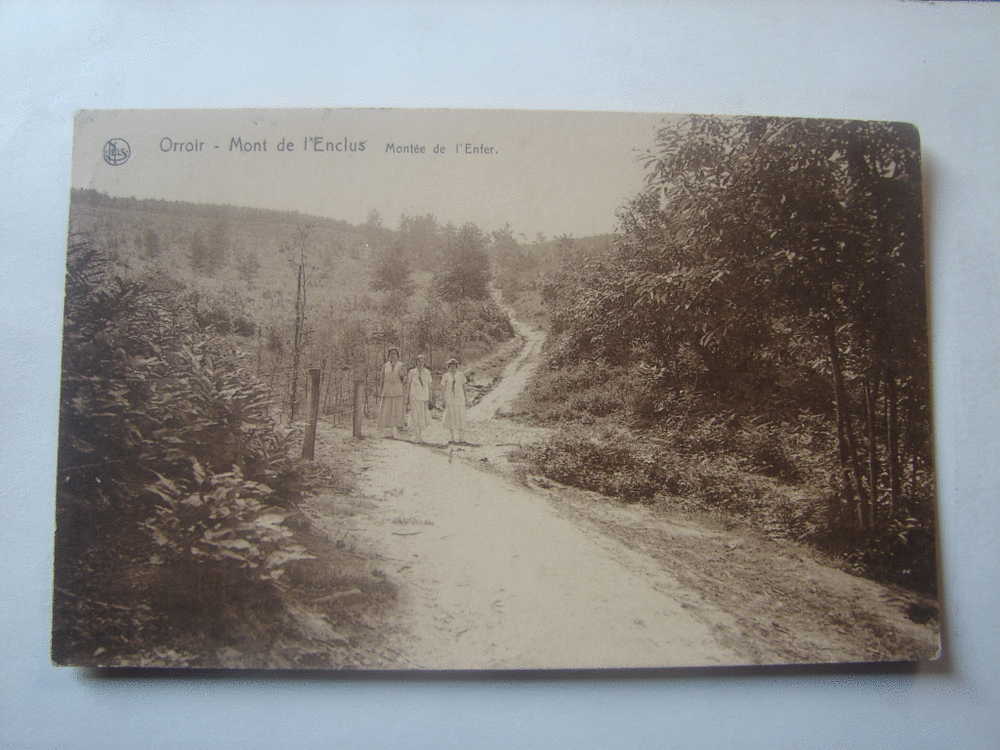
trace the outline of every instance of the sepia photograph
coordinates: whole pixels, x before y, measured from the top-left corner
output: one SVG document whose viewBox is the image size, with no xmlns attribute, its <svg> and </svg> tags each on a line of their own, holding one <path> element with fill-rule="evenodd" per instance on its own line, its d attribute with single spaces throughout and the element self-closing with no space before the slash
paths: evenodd
<svg viewBox="0 0 1000 750">
<path fill-rule="evenodd" d="M 67 242 L 57 476 L 51 659 L 70 666 L 318 670 L 561 670 L 926 661 L 940 657 L 940 606 L 920 139 L 915 126 L 900 122 L 679 114 L 503 110 L 231 110 L 84 110 L 76 115 Z"/>
</svg>

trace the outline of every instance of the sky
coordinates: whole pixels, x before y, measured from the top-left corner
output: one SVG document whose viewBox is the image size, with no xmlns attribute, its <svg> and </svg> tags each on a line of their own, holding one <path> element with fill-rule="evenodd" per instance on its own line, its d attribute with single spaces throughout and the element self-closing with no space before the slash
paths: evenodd
<svg viewBox="0 0 1000 750">
<path fill-rule="evenodd" d="M 373 208 L 380 213 L 387 227 L 395 228 L 401 215 L 434 214 L 441 222 L 475 222 L 488 231 L 509 223 L 516 233 L 583 236 L 614 231 L 616 209 L 642 188 L 643 171 L 637 154 L 651 146 L 657 127 L 673 117 L 656 114 L 488 110 L 94 110 L 77 113 L 72 186 L 95 189 L 113 195 L 292 210 L 361 224 Z M 114 138 L 118 157 L 105 160 L 105 145 Z"/>
</svg>

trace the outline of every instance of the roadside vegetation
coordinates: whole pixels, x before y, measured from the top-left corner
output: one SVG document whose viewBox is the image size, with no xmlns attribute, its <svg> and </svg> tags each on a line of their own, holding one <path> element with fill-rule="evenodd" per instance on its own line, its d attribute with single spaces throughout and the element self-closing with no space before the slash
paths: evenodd
<svg viewBox="0 0 1000 750">
<path fill-rule="evenodd" d="M 123 278 L 154 278 L 183 296 L 197 323 L 224 337 L 232 337 L 251 358 L 254 374 L 266 384 L 280 422 L 291 423 L 302 416 L 308 368 L 322 369 L 322 413 L 338 419 L 348 411 L 354 374 L 363 378 L 366 415 L 374 411 L 387 347 L 395 344 L 408 364 L 418 352 L 426 355 L 430 369 L 441 372 L 449 356 L 467 362 L 483 357 L 514 334 L 509 321 L 488 294 L 492 270 L 490 258 L 511 234 L 509 229 L 488 232 L 474 224 L 441 223 L 432 215 L 399 217 L 397 229 L 389 229 L 375 209 L 362 224 L 262 209 L 111 197 L 92 190 L 73 190 L 70 230 L 102 250 Z"/>
<path fill-rule="evenodd" d="M 559 238 L 508 257 L 497 274 L 506 299 L 549 329 L 545 362 L 512 412 L 519 418 L 559 427 L 548 441 L 526 449 L 521 458 L 538 474 L 628 501 L 710 512 L 760 529 L 775 537 L 802 540 L 831 554 L 858 573 L 926 592 L 935 591 L 934 498 L 919 161 L 915 131 L 904 126 L 855 122 L 692 117 L 662 129 L 644 157 L 648 187 L 619 211 L 619 230 L 613 238 Z"/>
<path fill-rule="evenodd" d="M 329 450 L 321 463 L 299 462 L 309 367 L 321 370 L 320 412 L 330 424 L 349 423 L 351 383 L 362 381 L 366 413 L 375 413 L 385 350 L 395 344 L 408 361 L 421 352 L 438 371 L 450 355 L 477 362 L 485 388 L 516 348 L 511 323 L 490 296 L 492 237 L 475 225 L 439 225 L 433 217 L 401 218 L 399 230 L 385 229 L 375 211 L 362 227 L 278 212 L 113 198 L 91 191 L 74 191 L 67 262 L 57 508 L 53 657 L 59 663 L 326 666 L 361 664 L 358 637 L 375 638 L 358 620 L 366 607 L 382 607 L 395 596 L 383 580 L 371 577 L 362 557 L 332 545 L 328 531 L 316 533 L 299 505 L 304 495 L 349 493 L 350 478 L 332 468 Z M 336 635 L 316 633 L 316 618 L 295 617 L 317 601 L 327 602 L 322 622 L 337 622 Z"/>
</svg>

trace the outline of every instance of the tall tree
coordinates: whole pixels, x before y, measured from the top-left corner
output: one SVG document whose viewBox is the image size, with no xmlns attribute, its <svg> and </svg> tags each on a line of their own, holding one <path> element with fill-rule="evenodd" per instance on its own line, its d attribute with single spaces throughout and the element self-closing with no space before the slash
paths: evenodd
<svg viewBox="0 0 1000 750">
<path fill-rule="evenodd" d="M 428 367 L 433 369 L 435 365 L 435 353 L 439 353 L 437 363 L 441 363 L 441 350 L 449 343 L 450 327 L 447 313 L 438 301 L 432 300 L 425 307 L 416 318 L 416 342 L 420 351 L 426 351 Z"/>
<path fill-rule="evenodd" d="M 385 243 L 386 232 L 381 214 L 377 209 L 372 209 L 368 212 L 365 223 L 362 226 L 362 231 L 369 254 L 375 252 L 381 249 Z"/>
<path fill-rule="evenodd" d="M 412 279 L 412 272 L 406 248 L 400 240 L 384 248 L 376 257 L 372 267 L 370 285 L 372 290 L 387 292 L 405 299 L 411 296 L 414 290 L 414 283 Z"/>
<path fill-rule="evenodd" d="M 229 239 L 228 228 L 224 221 L 220 220 L 210 226 L 206 232 L 200 229 L 194 231 L 190 240 L 188 257 L 192 271 L 200 275 L 213 276 L 226 265 L 229 252 Z"/>
<path fill-rule="evenodd" d="M 898 474 L 894 425 L 889 446 L 878 445 L 884 436 L 876 429 L 879 385 L 890 379 L 893 402 L 898 398 L 898 382 L 906 382 L 922 395 L 927 369 L 918 160 L 918 145 L 913 128 L 896 124 L 799 120 L 691 118 L 680 127 L 663 129 L 648 160 L 650 186 L 670 224 L 675 262 L 667 274 L 653 272 L 639 278 L 636 290 L 669 295 L 710 323 L 701 344 L 718 345 L 732 367 L 741 342 L 753 343 L 749 356 L 758 358 L 774 347 L 765 345 L 779 317 L 826 345 L 837 415 L 840 459 L 857 505 L 859 524 L 873 526 L 880 493 L 879 451 L 887 453 L 891 476 Z M 863 470 L 859 450 L 867 448 L 867 471 Z M 898 409 L 889 404 L 890 423 L 898 419 Z M 855 432 L 855 412 L 866 429 Z"/>
<path fill-rule="evenodd" d="M 260 267 L 260 262 L 256 252 L 250 250 L 237 256 L 236 261 L 236 270 L 240 277 L 248 287 L 252 286 L 258 274 Z"/>
<path fill-rule="evenodd" d="M 399 222 L 399 239 L 407 249 L 414 266 L 421 268 L 430 268 L 434 262 L 436 253 L 441 241 L 440 229 L 436 220 L 432 214 L 427 214 L 420 216 L 410 216 L 403 214 Z"/>
<path fill-rule="evenodd" d="M 913 404 L 914 434 L 925 436 L 927 363 L 917 139 L 912 128 L 897 124 L 775 119 L 692 117 L 662 128 L 646 157 L 647 189 L 621 209 L 617 250 L 591 270 L 576 268 L 567 274 L 576 291 L 551 295 L 562 302 L 553 320 L 566 331 L 565 340 L 581 354 L 620 357 L 639 350 L 662 366 L 694 353 L 705 382 L 727 389 L 747 378 L 758 388 L 773 388 L 779 373 L 793 371 L 800 380 L 812 372 L 830 378 L 845 493 L 852 497 L 860 526 L 871 527 L 884 495 L 895 508 L 900 495 L 901 403 Z M 882 486 L 882 465 L 887 467 L 887 487 Z"/>
<path fill-rule="evenodd" d="M 509 224 L 505 224 L 501 229 L 492 232 L 490 249 L 496 271 L 496 283 L 503 293 L 505 301 L 512 302 L 518 298 L 525 281 L 537 268 L 538 261 L 535 255 L 526 251 L 515 237 L 513 230 Z"/>
<path fill-rule="evenodd" d="M 491 278 L 490 261 L 486 251 L 487 237 L 478 226 L 472 223 L 466 223 L 448 238 L 448 243 L 444 250 L 441 267 L 434 279 L 435 292 L 443 301 L 451 302 L 467 299 L 483 299 L 489 297 L 489 283 Z"/>
</svg>

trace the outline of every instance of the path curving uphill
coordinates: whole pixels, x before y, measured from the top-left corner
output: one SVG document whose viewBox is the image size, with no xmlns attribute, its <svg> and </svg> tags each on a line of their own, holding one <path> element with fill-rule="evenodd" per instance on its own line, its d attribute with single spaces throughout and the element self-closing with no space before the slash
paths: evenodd
<svg viewBox="0 0 1000 750">
<path fill-rule="evenodd" d="M 478 422 L 494 419 L 499 412 L 510 407 L 513 402 L 526 386 L 531 376 L 539 364 L 541 351 L 545 338 L 545 332 L 514 318 L 512 309 L 502 306 L 510 318 L 516 335 L 524 341 L 523 346 L 516 356 L 505 368 L 498 383 L 477 403 L 468 409 L 468 416 L 471 421 Z"/>
<path fill-rule="evenodd" d="M 496 413 L 509 406 L 524 387 L 537 363 L 545 334 L 517 321 L 512 321 L 525 346 L 506 369 L 499 384 L 469 411 L 471 435 L 486 451 L 482 454 L 460 448 L 436 449 L 400 441 L 379 440 L 373 444 L 360 488 L 371 502 L 368 510 L 352 517 L 348 531 L 361 547 L 374 552 L 373 565 L 399 589 L 399 606 L 387 626 L 396 656 L 379 665 L 384 668 L 475 669 L 638 667 L 750 663 L 754 658 L 720 641 L 719 634 L 727 630 L 728 617 L 695 592 L 684 588 L 664 567 L 616 539 L 559 512 L 548 496 L 484 468 L 489 447 L 502 441 Z"/>
<path fill-rule="evenodd" d="M 516 398 L 539 363 L 544 334 L 514 320 L 524 345 L 492 392 L 469 410 L 468 445 L 446 447 L 443 427 L 435 422 L 424 436 L 434 444 L 419 445 L 399 440 L 365 440 L 356 456 L 360 496 L 316 495 L 307 502 L 312 520 L 334 540 L 367 562 L 371 576 L 397 592 L 396 605 L 367 626 L 380 637 L 358 662 L 366 668 L 484 669 L 629 667 L 840 662 L 905 661 L 935 658 L 940 645 L 937 621 L 911 615 L 937 610 L 916 594 L 851 575 L 826 564 L 796 544 L 686 518 L 659 508 L 617 502 L 585 491 L 538 482 L 520 483 L 507 459 L 511 446 L 545 437 L 549 431 L 498 417 Z M 322 450 L 336 451 L 336 436 L 323 424 Z"/>
</svg>

